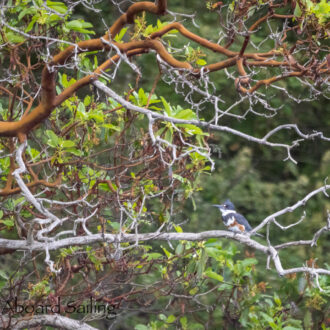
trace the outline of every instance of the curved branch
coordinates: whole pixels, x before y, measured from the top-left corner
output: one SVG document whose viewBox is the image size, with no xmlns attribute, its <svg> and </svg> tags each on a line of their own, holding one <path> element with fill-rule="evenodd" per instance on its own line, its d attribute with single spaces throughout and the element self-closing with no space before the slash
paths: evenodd
<svg viewBox="0 0 330 330">
<path fill-rule="evenodd" d="M 292 124 L 282 125 L 277 127 L 271 131 L 266 134 L 263 138 L 257 138 L 234 129 L 227 126 L 223 126 L 212 124 L 208 122 L 196 120 L 189 120 L 179 119 L 160 114 L 144 108 L 139 107 L 127 101 L 116 93 L 111 89 L 104 84 L 99 81 L 94 81 L 93 85 L 102 90 L 105 94 L 109 96 L 126 108 L 130 110 L 142 113 L 153 119 L 159 119 L 176 124 L 190 124 L 209 129 L 216 131 L 226 132 L 240 137 L 252 142 L 273 147 L 277 147 L 286 149 L 288 153 L 288 158 L 297 163 L 291 156 L 290 152 L 293 147 L 297 145 L 298 141 L 293 142 L 292 145 L 270 142 L 269 138 L 279 131 L 286 129 L 291 129 L 295 130 L 299 137 L 306 139 L 312 139 L 316 137 L 325 140 L 330 141 L 330 138 L 324 137 L 322 132 L 315 132 L 311 134 L 303 134 L 296 125 Z"/>
<path fill-rule="evenodd" d="M 216 43 L 212 42 L 193 33 L 184 27 L 180 22 L 174 22 L 167 25 L 163 28 L 156 32 L 152 33 L 149 37 L 152 39 L 161 37 L 172 30 L 178 30 L 182 35 L 204 47 L 216 52 L 220 53 L 228 57 L 234 57 L 240 55 L 241 52 L 231 51 L 223 47 Z M 274 50 L 263 53 L 248 53 L 244 54 L 244 57 L 259 60 L 265 60 L 265 58 L 278 54 L 279 54 L 279 51 Z"/>
<path fill-rule="evenodd" d="M 70 46 L 58 54 L 54 58 L 50 63 L 45 65 L 42 75 L 42 102 L 28 114 L 23 117 L 18 121 L 14 122 L 0 122 L 0 136 L 9 137 L 14 137 L 20 134 L 26 134 L 38 124 L 48 117 L 54 109 L 77 90 L 98 78 L 99 73 L 107 69 L 113 62 L 119 60 L 118 56 L 105 62 L 91 75 L 84 77 L 68 88 L 61 94 L 56 97 L 55 84 L 55 77 L 54 66 L 64 64 L 74 54 L 78 54 L 84 51 L 91 51 L 111 48 L 111 43 L 106 41 L 105 37 L 98 39 L 88 40 L 80 42 L 75 46 Z M 187 62 L 183 62 L 176 60 L 173 56 L 168 53 L 162 43 L 157 40 L 146 40 L 142 41 L 134 41 L 123 44 L 117 43 L 113 43 L 119 50 L 126 53 L 130 56 L 142 53 L 150 49 L 154 49 L 168 64 L 174 67 L 191 70 L 192 66 Z"/>
<path fill-rule="evenodd" d="M 215 230 L 205 232 L 197 233 L 160 232 L 160 230 L 152 233 L 142 233 L 128 234 L 124 232 L 117 234 L 110 234 L 106 233 L 92 234 L 85 226 L 86 222 L 95 215 L 97 209 L 85 218 L 79 218 L 76 222 L 82 222 L 86 236 L 75 236 L 75 230 L 64 232 L 68 235 L 71 234 L 71 237 L 60 239 L 61 233 L 54 237 L 45 239 L 43 233 L 47 233 L 59 225 L 63 223 L 64 219 L 60 219 L 44 207 L 42 202 L 46 199 L 38 199 L 34 197 L 26 186 L 20 175 L 26 170 L 22 155 L 27 143 L 26 141 L 19 146 L 16 155 L 16 160 L 19 167 L 12 173 L 22 190 L 22 193 L 31 204 L 42 214 L 47 218 L 43 220 L 43 224 L 49 224 L 49 226 L 44 228 L 38 233 L 37 237 L 39 241 L 35 241 L 33 238 L 28 240 L 16 240 L 0 239 L 0 248 L 12 250 L 45 251 L 47 256 L 45 260 L 51 267 L 51 271 L 56 272 L 50 259 L 49 251 L 71 246 L 84 246 L 103 242 L 117 245 L 123 243 L 134 243 L 134 247 L 140 242 L 154 240 L 177 241 L 200 241 L 212 238 L 217 238 L 224 237 L 232 239 L 257 250 L 269 256 L 273 261 L 277 272 L 281 276 L 294 273 L 308 273 L 316 278 L 317 286 L 319 274 L 330 275 L 330 270 L 320 268 L 308 267 L 301 267 L 284 269 L 281 262 L 278 250 L 271 245 L 267 234 L 266 246 L 252 239 L 251 235 L 255 234 L 257 230 L 268 224 L 270 221 L 274 220 L 275 216 L 283 214 L 287 212 L 291 212 L 298 207 L 305 204 L 312 197 L 322 191 L 326 194 L 326 190 L 330 189 L 330 185 L 326 185 L 308 194 L 301 200 L 292 206 L 277 212 L 267 218 L 258 226 L 247 235 L 235 233 L 229 231 Z M 322 233 L 329 230 L 330 220 L 330 215 L 328 215 L 328 226 L 320 229 L 314 236 L 312 242 L 316 244 L 317 240 Z M 58 202 L 62 205 L 66 203 Z"/>
<path fill-rule="evenodd" d="M 96 330 L 96 328 L 92 327 L 87 324 L 83 322 L 74 320 L 70 318 L 59 315 L 35 315 L 30 318 L 12 319 L 11 322 L 11 329 L 13 330 L 28 329 L 39 326 L 52 326 L 58 328 L 69 330 Z"/>
<path fill-rule="evenodd" d="M 144 1 L 137 3 L 132 4 L 125 13 L 118 18 L 109 30 L 109 34 L 104 37 L 109 41 L 109 37 L 113 39 L 119 32 L 126 23 L 134 23 L 134 17 L 141 12 L 146 11 L 158 15 L 163 15 L 166 13 L 167 5 L 167 0 L 159 0 L 156 4 L 149 2 Z"/>
<path fill-rule="evenodd" d="M 53 182 L 49 182 L 45 180 L 36 180 L 26 184 L 27 187 L 30 188 L 40 185 L 50 188 L 54 188 L 58 186 L 61 183 L 62 173 L 59 173 L 55 181 Z M 21 188 L 19 187 L 11 188 L 7 187 L 3 189 L 0 189 L 0 196 L 7 196 L 19 193 L 20 191 L 21 193 Z"/>
<path fill-rule="evenodd" d="M 197 233 L 179 233 L 175 232 L 163 233 L 158 232 L 142 234 L 128 234 L 124 233 L 118 234 L 92 234 L 87 236 L 83 236 L 66 238 L 55 241 L 45 243 L 33 241 L 29 244 L 23 240 L 16 240 L 0 239 L 0 248 L 4 248 L 14 250 L 43 251 L 46 249 L 49 251 L 72 246 L 84 246 L 102 242 L 110 244 L 113 243 L 117 244 L 124 243 L 135 243 L 138 241 L 151 241 L 155 240 L 160 241 L 179 241 L 183 240 L 190 241 L 201 241 L 213 238 L 228 238 L 236 241 L 262 252 L 267 255 L 270 255 L 274 262 L 277 271 L 281 276 L 298 272 L 307 272 L 313 274 L 321 274 L 330 275 L 330 270 L 320 268 L 316 269 L 308 267 L 304 267 L 288 269 L 283 269 L 277 250 L 271 246 L 266 246 L 252 239 L 248 235 L 234 233 L 229 231 L 216 230 Z"/>
<path fill-rule="evenodd" d="M 326 192 L 326 191 L 330 189 L 330 185 L 325 185 L 311 192 L 307 195 L 304 198 L 293 205 L 285 208 L 279 211 L 278 211 L 267 217 L 256 227 L 251 231 L 252 234 L 255 233 L 277 217 L 289 212 L 293 212 L 296 209 L 306 204 L 307 201 L 317 194 L 321 192 L 322 192 L 327 196 L 328 196 Z"/>
<path fill-rule="evenodd" d="M 119 17 L 104 36 L 100 38 L 82 41 L 68 47 L 53 57 L 52 61 L 45 65 L 42 75 L 42 99 L 40 104 L 32 110 L 29 114 L 25 114 L 19 121 L 13 122 L 0 122 L 0 136 L 12 137 L 19 136 L 22 141 L 28 132 L 49 116 L 56 106 L 60 105 L 65 99 L 72 95 L 75 91 L 97 79 L 99 72 L 103 71 L 112 64 L 113 59 L 107 61 L 92 74 L 81 79 L 67 89 L 60 95 L 56 97 L 55 86 L 55 67 L 65 64 L 72 56 L 88 51 L 93 51 L 105 49 L 110 49 L 112 45 L 130 56 L 149 51 L 149 49 L 154 49 L 166 63 L 175 68 L 187 69 L 197 74 L 202 70 L 193 68 L 188 62 L 183 62 L 176 59 L 167 51 L 161 42 L 155 39 L 161 37 L 168 32 L 174 29 L 178 30 L 182 35 L 209 49 L 231 58 L 220 62 L 208 65 L 203 68 L 204 72 L 211 72 L 229 67 L 237 63 L 239 73 L 242 77 L 246 75 L 243 65 L 243 59 L 254 59 L 255 61 L 248 63 L 244 63 L 245 65 L 268 66 L 278 66 L 282 65 L 287 67 L 290 64 L 286 62 L 277 62 L 273 60 L 268 61 L 268 57 L 276 55 L 281 55 L 281 51 L 273 50 L 263 53 L 244 53 L 250 37 L 246 36 L 240 52 L 231 51 L 223 47 L 216 43 L 211 42 L 187 30 L 182 24 L 177 22 L 171 23 L 160 30 L 150 35 L 148 39 L 140 41 L 134 41 L 123 43 L 110 42 L 125 24 L 134 22 L 134 18 L 139 12 L 146 11 L 158 15 L 162 15 L 166 13 L 167 5 L 167 0 L 160 0 L 155 3 L 144 1 L 132 4 L 123 15 Z M 242 93 L 249 94 L 254 92 L 262 86 L 271 84 L 281 79 L 289 77 L 299 77 L 305 75 L 308 69 L 301 68 L 301 71 L 290 73 L 259 81 L 252 87 L 248 89 L 240 85 L 249 83 L 249 78 L 239 80 L 239 89 Z M 289 18 L 285 15 L 277 15 L 272 12 L 263 17 L 253 24 L 249 31 L 250 33 L 259 24 L 271 17 L 280 18 Z"/>
</svg>

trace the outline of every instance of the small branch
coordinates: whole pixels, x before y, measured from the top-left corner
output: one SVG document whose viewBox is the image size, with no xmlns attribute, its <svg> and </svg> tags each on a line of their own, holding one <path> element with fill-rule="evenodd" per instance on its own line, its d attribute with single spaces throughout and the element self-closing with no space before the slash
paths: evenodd
<svg viewBox="0 0 330 330">
<path fill-rule="evenodd" d="M 268 223 L 272 221 L 277 217 L 289 212 L 292 212 L 298 208 L 306 204 L 306 202 L 310 199 L 315 195 L 321 192 L 326 193 L 327 190 L 330 189 L 330 185 L 325 185 L 311 192 L 307 195 L 304 198 L 293 205 L 285 208 L 279 211 L 278 211 L 267 217 L 256 227 L 251 231 L 251 235 L 252 234 L 258 231 L 262 228 Z"/>
</svg>

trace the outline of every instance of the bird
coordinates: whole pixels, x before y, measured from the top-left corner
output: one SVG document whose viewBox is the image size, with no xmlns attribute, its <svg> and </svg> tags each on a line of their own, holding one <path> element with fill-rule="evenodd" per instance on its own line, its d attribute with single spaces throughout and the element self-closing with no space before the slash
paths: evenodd
<svg viewBox="0 0 330 330">
<path fill-rule="evenodd" d="M 224 225 L 228 228 L 228 230 L 238 233 L 246 233 L 251 232 L 252 228 L 245 217 L 237 212 L 236 212 L 234 204 L 228 199 L 222 204 L 218 205 L 216 204 L 212 206 L 217 207 L 222 214 L 222 217 Z M 264 236 L 258 233 L 253 234 L 262 237 Z"/>
</svg>

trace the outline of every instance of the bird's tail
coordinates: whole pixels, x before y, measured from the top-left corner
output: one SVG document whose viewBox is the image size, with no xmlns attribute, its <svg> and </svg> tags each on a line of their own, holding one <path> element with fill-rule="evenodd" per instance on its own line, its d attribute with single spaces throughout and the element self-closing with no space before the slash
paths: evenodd
<svg viewBox="0 0 330 330">
<path fill-rule="evenodd" d="M 261 237 L 263 237 L 265 236 L 259 233 L 254 233 L 253 235 Z"/>
</svg>

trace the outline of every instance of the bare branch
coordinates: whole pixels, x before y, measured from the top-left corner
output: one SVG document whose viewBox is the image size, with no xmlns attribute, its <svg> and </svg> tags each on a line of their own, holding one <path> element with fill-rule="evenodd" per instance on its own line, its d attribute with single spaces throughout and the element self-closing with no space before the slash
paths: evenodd
<svg viewBox="0 0 330 330">
<path fill-rule="evenodd" d="M 190 124 L 205 128 L 216 131 L 225 132 L 235 135 L 252 142 L 273 147 L 286 149 L 288 154 L 288 158 L 295 163 L 297 162 L 291 157 L 291 149 L 296 146 L 297 146 L 300 141 L 312 139 L 317 137 L 323 140 L 330 141 L 330 138 L 324 137 L 322 132 L 317 132 L 310 134 L 305 134 L 301 132 L 297 125 L 293 124 L 280 125 L 266 134 L 263 138 L 257 138 L 234 129 L 227 126 L 222 126 L 209 123 L 204 121 L 179 119 L 163 115 L 147 109 L 139 107 L 127 101 L 100 81 L 94 81 L 92 84 L 126 108 L 130 110 L 145 114 L 149 118 L 155 119 L 160 119 L 173 124 Z M 279 143 L 270 142 L 269 139 L 271 137 L 276 133 L 282 130 L 290 130 L 294 130 L 301 139 L 293 142 L 291 145 Z"/>
<path fill-rule="evenodd" d="M 16 330 L 38 327 L 39 326 L 52 326 L 58 328 L 69 330 L 96 330 L 96 328 L 92 327 L 87 324 L 83 322 L 74 320 L 60 315 L 36 315 L 29 318 L 15 319 L 11 319 L 11 329 Z M 2 319 L 2 324 L 4 321 Z M 5 329 L 5 325 L 3 324 L 3 325 Z"/>
<path fill-rule="evenodd" d="M 326 190 L 330 189 L 330 185 L 325 185 L 311 192 L 307 195 L 304 198 L 293 205 L 285 208 L 279 211 L 278 211 L 267 217 L 256 227 L 251 231 L 251 235 L 252 234 L 258 231 L 262 228 L 268 223 L 273 221 L 277 217 L 289 212 L 292 212 L 298 208 L 305 205 L 307 201 L 317 194 L 321 192 L 322 192 L 327 196 Z"/>
</svg>

